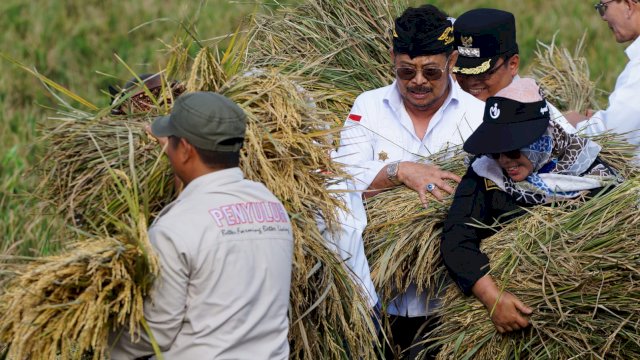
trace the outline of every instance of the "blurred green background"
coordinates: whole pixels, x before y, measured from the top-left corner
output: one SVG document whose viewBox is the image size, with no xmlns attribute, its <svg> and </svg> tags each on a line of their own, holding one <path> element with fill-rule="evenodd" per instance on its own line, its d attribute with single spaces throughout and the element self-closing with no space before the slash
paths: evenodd
<svg viewBox="0 0 640 360">
<path fill-rule="evenodd" d="M 109 84 L 122 84 L 131 74 L 116 58 L 115 53 L 138 73 L 158 71 L 162 66 L 169 47 L 175 36 L 185 36 L 179 24 L 194 24 L 190 31 L 208 44 L 220 44 L 223 48 L 226 35 L 236 30 L 247 16 L 256 11 L 272 11 L 281 4 L 294 6 L 302 0 L 231 1 L 227 0 L 157 2 L 149 0 L 124 1 L 94 0 L 5 0 L 0 3 L 0 32 L 4 38 L 0 45 L 0 52 L 34 69 L 99 106 L 107 106 L 109 98 L 104 92 Z M 49 244 L 51 225 L 36 219 L 26 193 L 37 178 L 24 173 L 43 150 L 33 145 L 37 132 L 36 124 L 47 121 L 47 116 L 54 116 L 58 103 L 36 78 L 5 59 L 0 59 L 0 117 L 0 233 L 3 237 L 0 243 L 0 253 L 11 252 L 38 254 L 47 252 L 57 244 Z M 572 49 L 586 32 L 585 52 L 591 71 L 591 77 L 600 89 L 610 91 L 626 60 L 623 50 L 626 45 L 617 44 L 608 28 L 593 9 L 593 3 L 582 0 L 545 1 L 541 0 L 462 0 L 454 1 L 435 0 L 430 2 L 455 17 L 467 10 L 478 7 L 495 7 L 513 12 L 516 17 L 524 75 L 533 58 L 537 40 L 548 44 L 556 33 L 556 44 Z M 606 106 L 606 94 L 603 93 L 601 106 Z M 415 6 L 426 2 L 410 1 Z"/>
</svg>

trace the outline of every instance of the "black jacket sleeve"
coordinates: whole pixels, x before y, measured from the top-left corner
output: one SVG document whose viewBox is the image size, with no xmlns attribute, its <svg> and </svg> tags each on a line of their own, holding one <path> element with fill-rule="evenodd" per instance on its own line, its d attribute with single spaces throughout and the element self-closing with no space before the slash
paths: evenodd
<svg viewBox="0 0 640 360">
<path fill-rule="evenodd" d="M 465 295 L 470 295 L 474 283 L 489 271 L 489 264 L 488 257 L 480 251 L 480 240 L 493 235 L 492 230 L 475 226 L 479 223 L 489 225 L 496 219 L 505 213 L 514 211 L 508 218 L 513 218 L 521 215 L 522 211 L 516 211 L 525 204 L 516 203 L 515 199 L 487 180 L 478 176 L 470 166 L 455 193 L 453 201 L 444 224 L 441 246 L 441 257 L 452 278 Z"/>
</svg>

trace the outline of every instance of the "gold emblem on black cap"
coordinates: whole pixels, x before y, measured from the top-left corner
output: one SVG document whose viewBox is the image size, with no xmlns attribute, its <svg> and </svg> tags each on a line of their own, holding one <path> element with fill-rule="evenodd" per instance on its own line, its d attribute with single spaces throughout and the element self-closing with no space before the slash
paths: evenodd
<svg viewBox="0 0 640 360">
<path fill-rule="evenodd" d="M 472 46 L 473 39 L 472 36 L 464 37 L 466 36 L 461 36 L 461 42 L 464 47 L 468 47 L 467 48 Z"/>
<path fill-rule="evenodd" d="M 448 26 L 440 36 L 438 39 L 439 40 L 444 42 L 444 45 L 448 45 L 452 43 L 454 41 L 453 32 L 453 26 Z"/>
</svg>

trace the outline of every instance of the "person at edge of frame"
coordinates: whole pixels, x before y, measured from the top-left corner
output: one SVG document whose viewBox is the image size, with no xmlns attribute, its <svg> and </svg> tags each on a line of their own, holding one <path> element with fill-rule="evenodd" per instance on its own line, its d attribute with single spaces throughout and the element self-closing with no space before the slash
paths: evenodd
<svg viewBox="0 0 640 360">
<path fill-rule="evenodd" d="M 607 108 L 599 111 L 588 110 L 584 115 L 574 111 L 565 114 L 568 121 L 582 133 L 588 135 L 596 135 L 609 131 L 624 135 L 627 141 L 636 146 L 640 146 L 640 115 L 640 101 L 636 98 L 640 92 L 640 6 L 637 0 L 612 0 L 599 2 L 594 6 L 598 13 L 612 31 L 616 42 L 621 43 L 632 42 L 624 51 L 629 60 L 624 69 L 617 79 L 613 92 L 609 95 Z M 640 162 L 640 151 L 636 151 L 635 163 Z"/>
</svg>

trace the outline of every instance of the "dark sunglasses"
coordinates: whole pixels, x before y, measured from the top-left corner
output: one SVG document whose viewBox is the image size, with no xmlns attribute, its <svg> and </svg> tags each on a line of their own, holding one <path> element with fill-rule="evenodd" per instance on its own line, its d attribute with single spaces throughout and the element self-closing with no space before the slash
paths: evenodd
<svg viewBox="0 0 640 360">
<path fill-rule="evenodd" d="M 421 70 L 422 76 L 429 81 L 434 81 L 439 80 L 446 71 L 447 71 L 448 67 L 449 58 L 447 58 L 444 68 L 430 67 L 423 67 Z M 400 67 L 395 69 L 396 74 L 399 79 L 404 80 L 410 80 L 414 78 L 417 74 L 418 70 L 413 67 Z"/>
<path fill-rule="evenodd" d="M 604 16 L 605 13 L 607 9 L 607 4 L 617 0 L 608 0 L 610 1 L 600 2 L 594 5 L 595 10 L 598 12 L 601 17 Z"/>
<path fill-rule="evenodd" d="M 493 68 L 486 72 L 481 74 L 472 75 L 460 74 L 462 73 L 456 74 L 456 77 L 461 78 L 459 77 L 466 78 L 472 78 L 476 79 L 480 81 L 485 81 L 492 77 L 499 69 L 508 64 L 508 59 L 503 59 L 502 63 L 495 66 Z"/>
<path fill-rule="evenodd" d="M 521 154 L 520 149 L 515 149 L 517 150 L 506 151 L 508 152 L 496 153 L 492 153 L 488 155 L 495 160 L 497 160 L 500 158 L 501 154 L 503 154 L 508 158 L 514 160 L 516 160 L 520 158 Z"/>
</svg>

